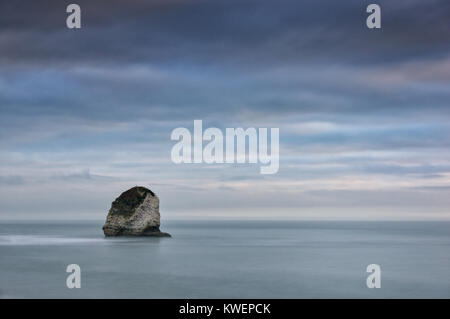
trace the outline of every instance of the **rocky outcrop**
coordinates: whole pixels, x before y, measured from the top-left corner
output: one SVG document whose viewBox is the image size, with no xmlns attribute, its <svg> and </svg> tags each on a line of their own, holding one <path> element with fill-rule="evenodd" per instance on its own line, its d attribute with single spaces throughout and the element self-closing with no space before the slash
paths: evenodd
<svg viewBox="0 0 450 319">
<path fill-rule="evenodd" d="M 124 192 L 113 202 L 105 223 L 103 229 L 105 236 L 147 236 L 170 237 L 168 233 L 161 232 L 159 228 L 160 224 L 159 199 L 152 191 L 144 187 L 136 186 Z"/>
</svg>

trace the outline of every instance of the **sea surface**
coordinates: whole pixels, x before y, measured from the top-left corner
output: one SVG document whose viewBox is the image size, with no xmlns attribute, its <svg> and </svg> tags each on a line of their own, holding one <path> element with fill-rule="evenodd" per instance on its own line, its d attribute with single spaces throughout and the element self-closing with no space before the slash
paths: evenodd
<svg viewBox="0 0 450 319">
<path fill-rule="evenodd" d="M 172 234 L 173 238 L 104 238 L 102 231 L 102 221 L 70 222 L 0 222 L 0 298 L 450 298 L 450 222 L 377 222 L 285 221 L 165 221 L 161 229 Z M 378 264 L 381 268 L 381 288 L 368 289 L 366 285 L 368 264 Z M 81 288 L 68 289 L 66 285 L 68 264 L 78 264 L 81 269 Z"/>
</svg>

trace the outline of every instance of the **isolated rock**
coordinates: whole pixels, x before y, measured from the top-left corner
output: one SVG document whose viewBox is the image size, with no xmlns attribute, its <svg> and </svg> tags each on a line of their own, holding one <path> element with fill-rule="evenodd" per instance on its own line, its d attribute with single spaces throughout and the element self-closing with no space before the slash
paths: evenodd
<svg viewBox="0 0 450 319">
<path fill-rule="evenodd" d="M 105 236 L 147 236 L 170 237 L 170 234 L 161 232 L 159 229 L 160 224 L 159 199 L 152 191 L 144 187 L 136 186 L 124 192 L 113 202 L 105 223 L 103 229 Z"/>
</svg>

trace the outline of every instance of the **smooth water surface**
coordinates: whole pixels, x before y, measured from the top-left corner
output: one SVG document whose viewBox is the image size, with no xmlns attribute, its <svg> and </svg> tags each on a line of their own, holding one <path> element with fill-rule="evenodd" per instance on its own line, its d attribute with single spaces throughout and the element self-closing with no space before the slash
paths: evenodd
<svg viewBox="0 0 450 319">
<path fill-rule="evenodd" d="M 244 221 L 166 221 L 161 229 L 172 234 L 174 238 L 104 238 L 102 231 L 102 222 L 19 222 L 4 222 L 0 224 L 0 297 L 5 298 L 416 298 L 450 298 L 450 222 L 360 222 Z M 380 264 L 382 273 L 380 289 L 368 289 L 366 285 L 366 267 L 370 264 Z M 66 268 L 68 264 L 78 264 L 81 268 L 81 289 L 68 289 L 66 285 Z"/>
</svg>

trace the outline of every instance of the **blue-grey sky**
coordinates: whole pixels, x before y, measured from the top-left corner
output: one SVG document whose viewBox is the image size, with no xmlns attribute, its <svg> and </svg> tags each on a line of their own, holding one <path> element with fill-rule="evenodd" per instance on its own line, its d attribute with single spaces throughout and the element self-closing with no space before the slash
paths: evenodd
<svg viewBox="0 0 450 319">
<path fill-rule="evenodd" d="M 123 191 L 135 185 L 149 186 L 160 197 L 162 218 L 428 219 L 449 219 L 450 201 L 450 2 L 445 0 L 360 1 L 172 0 L 142 1 L 10 1 L 0 0 L 0 219 L 104 218 L 113 200 Z M 180 126 L 192 129 L 194 119 L 202 119 L 204 127 L 278 127 L 280 131 L 280 170 L 276 175 L 259 175 L 259 165 L 239 165 L 173 164 L 170 158 L 172 129 Z M 365 26 L 366 6 L 374 1 L 382 7 L 382 30 L 370 30 Z M 77 2 L 82 9 L 82 29 L 66 29 L 66 5 Z"/>
</svg>

